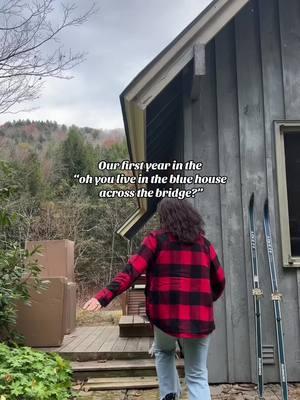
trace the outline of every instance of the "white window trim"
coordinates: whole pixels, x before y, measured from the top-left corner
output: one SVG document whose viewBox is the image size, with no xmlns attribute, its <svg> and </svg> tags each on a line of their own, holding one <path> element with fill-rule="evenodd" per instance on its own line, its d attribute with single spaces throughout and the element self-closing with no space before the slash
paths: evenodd
<svg viewBox="0 0 300 400">
<path fill-rule="evenodd" d="M 284 139 L 284 132 L 300 132 L 300 121 L 290 121 L 286 120 L 284 121 L 274 121 L 275 138 L 276 160 L 277 177 L 278 195 L 279 204 L 280 226 L 282 249 L 283 263 L 284 267 L 300 267 L 300 257 L 291 257 L 291 243 L 289 222 L 288 203 L 287 185 L 285 156 Z"/>
</svg>

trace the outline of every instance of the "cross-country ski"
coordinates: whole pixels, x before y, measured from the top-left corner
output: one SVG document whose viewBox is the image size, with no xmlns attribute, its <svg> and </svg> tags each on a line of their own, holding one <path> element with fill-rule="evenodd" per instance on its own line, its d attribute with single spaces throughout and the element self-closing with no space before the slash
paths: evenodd
<svg viewBox="0 0 300 400">
<path fill-rule="evenodd" d="M 256 351 L 256 360 L 257 372 L 258 390 L 259 398 L 263 399 L 264 388 L 263 377 L 263 373 L 262 332 L 262 328 L 261 307 L 260 300 L 263 294 L 259 284 L 259 280 L 258 261 L 256 243 L 256 219 L 254 201 L 254 193 L 252 193 L 249 204 L 249 218 L 251 259 L 252 274 L 253 280 L 253 289 L 252 293 L 254 297 L 255 323 Z"/>
<path fill-rule="evenodd" d="M 269 266 L 271 283 L 272 293 L 271 297 L 273 302 L 276 327 L 277 344 L 278 350 L 279 365 L 281 386 L 282 392 L 282 396 L 283 400 L 288 400 L 288 390 L 287 375 L 285 355 L 284 342 L 284 336 L 282 324 L 281 309 L 281 305 L 282 295 L 283 294 L 279 293 L 277 276 L 275 264 L 271 230 L 270 223 L 269 208 L 268 199 L 266 199 L 264 206 L 264 226 Z"/>
</svg>

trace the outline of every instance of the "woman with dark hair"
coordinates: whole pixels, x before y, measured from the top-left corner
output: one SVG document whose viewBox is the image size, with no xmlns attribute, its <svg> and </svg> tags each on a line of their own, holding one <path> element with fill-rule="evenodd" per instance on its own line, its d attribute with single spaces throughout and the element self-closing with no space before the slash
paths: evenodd
<svg viewBox="0 0 300 400">
<path fill-rule="evenodd" d="M 146 273 L 146 308 L 147 316 L 154 329 L 154 341 L 152 350 L 155 355 L 155 361 L 159 384 L 161 400 L 170 400 L 179 398 L 181 394 L 181 388 L 175 362 L 176 341 L 178 340 L 183 350 L 185 363 L 185 378 L 189 394 L 189 400 L 211 400 L 208 382 L 207 358 L 210 334 L 215 328 L 213 309 L 213 304 L 221 295 L 225 286 L 225 276 L 213 246 L 204 236 L 204 223 L 199 213 L 188 201 L 169 198 L 164 198 L 158 205 L 157 209 L 160 219 L 160 230 L 152 231 L 144 240 L 138 252 L 130 257 L 124 270 L 117 275 L 108 286 L 98 293 L 84 305 L 84 309 L 94 311 L 106 306 L 110 303 L 112 299 L 130 287 L 133 283 L 142 273 Z"/>
</svg>

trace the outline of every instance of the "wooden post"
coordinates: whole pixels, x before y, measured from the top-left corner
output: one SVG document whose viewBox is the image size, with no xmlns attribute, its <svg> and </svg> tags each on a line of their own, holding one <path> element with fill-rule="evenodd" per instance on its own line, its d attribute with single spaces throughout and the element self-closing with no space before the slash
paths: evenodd
<svg viewBox="0 0 300 400">
<path fill-rule="evenodd" d="M 200 84 L 201 76 L 205 75 L 206 73 L 205 56 L 205 45 L 200 43 L 198 43 L 194 45 L 193 50 L 194 54 L 193 63 L 193 70 L 191 88 L 190 96 L 192 101 L 196 101 L 199 97 L 200 93 Z"/>
</svg>

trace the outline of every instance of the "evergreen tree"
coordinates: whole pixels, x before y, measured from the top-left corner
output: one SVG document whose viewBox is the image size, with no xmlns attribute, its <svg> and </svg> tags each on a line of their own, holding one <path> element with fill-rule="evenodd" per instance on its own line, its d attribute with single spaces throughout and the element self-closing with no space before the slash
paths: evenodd
<svg viewBox="0 0 300 400">
<path fill-rule="evenodd" d="M 93 157 L 89 150 L 89 147 L 85 143 L 83 138 L 79 131 L 76 128 L 72 127 L 69 131 L 67 139 L 63 142 L 62 147 L 62 159 L 64 167 L 65 176 L 68 180 L 71 185 L 74 183 L 74 175 L 77 174 L 83 175 L 91 172 L 93 168 Z"/>
</svg>

